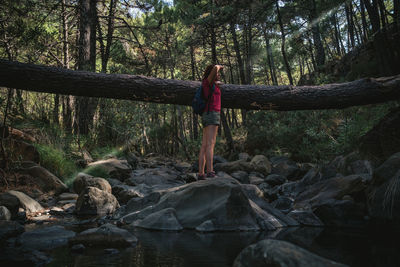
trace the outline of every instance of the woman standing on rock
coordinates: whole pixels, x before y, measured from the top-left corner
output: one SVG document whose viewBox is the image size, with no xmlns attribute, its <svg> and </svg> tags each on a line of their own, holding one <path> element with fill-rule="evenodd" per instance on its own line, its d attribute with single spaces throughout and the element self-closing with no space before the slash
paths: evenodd
<svg viewBox="0 0 400 267">
<path fill-rule="evenodd" d="M 203 97 L 208 100 L 202 117 L 203 131 L 202 144 L 199 155 L 199 169 L 198 180 L 202 180 L 206 177 L 215 177 L 215 173 L 213 169 L 213 160 L 214 148 L 216 140 L 216 137 L 220 123 L 221 99 L 221 92 L 219 86 L 220 82 L 219 81 L 220 77 L 219 72 L 224 67 L 220 65 L 209 65 L 205 70 L 202 81 Z M 205 174 L 205 165 L 207 171 Z"/>
</svg>

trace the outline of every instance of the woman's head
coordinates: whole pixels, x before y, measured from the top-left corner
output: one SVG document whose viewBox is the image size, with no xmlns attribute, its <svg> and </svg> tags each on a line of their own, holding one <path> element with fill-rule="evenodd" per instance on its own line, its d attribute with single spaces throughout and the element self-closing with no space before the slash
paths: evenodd
<svg viewBox="0 0 400 267">
<path fill-rule="evenodd" d="M 207 78 L 208 78 L 208 77 L 215 65 L 213 64 L 209 65 L 208 65 L 205 70 L 203 76 L 203 80 Z"/>
</svg>

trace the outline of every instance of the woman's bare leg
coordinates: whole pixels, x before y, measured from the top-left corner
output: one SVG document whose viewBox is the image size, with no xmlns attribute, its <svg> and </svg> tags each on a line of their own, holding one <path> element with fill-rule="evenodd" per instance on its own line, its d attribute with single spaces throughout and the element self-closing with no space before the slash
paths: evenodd
<svg viewBox="0 0 400 267">
<path fill-rule="evenodd" d="M 204 128 L 203 129 L 202 144 L 200 149 L 199 156 L 199 173 L 200 175 L 204 175 L 204 171 L 206 162 L 206 142 L 207 138 L 206 131 L 206 127 Z"/>
<path fill-rule="evenodd" d="M 207 174 L 213 171 L 213 157 L 215 144 L 216 140 L 216 136 L 218 131 L 218 125 L 210 125 L 206 127 L 205 126 L 206 143 L 205 154 L 207 170 Z"/>
</svg>

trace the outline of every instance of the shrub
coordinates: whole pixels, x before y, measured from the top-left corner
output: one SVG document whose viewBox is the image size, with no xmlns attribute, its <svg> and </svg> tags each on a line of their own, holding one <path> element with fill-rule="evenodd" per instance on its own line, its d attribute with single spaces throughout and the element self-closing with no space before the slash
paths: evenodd
<svg viewBox="0 0 400 267">
<path fill-rule="evenodd" d="M 76 166 L 72 160 L 66 157 L 63 151 L 54 148 L 48 145 L 39 144 L 35 144 L 35 146 L 38 151 L 40 155 L 40 165 L 42 166 L 51 172 L 64 181 L 75 174 L 78 170 Z"/>
</svg>

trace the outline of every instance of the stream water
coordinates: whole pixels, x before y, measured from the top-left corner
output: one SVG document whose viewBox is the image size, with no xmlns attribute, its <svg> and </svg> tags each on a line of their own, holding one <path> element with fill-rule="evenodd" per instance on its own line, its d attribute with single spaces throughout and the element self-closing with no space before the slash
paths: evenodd
<svg viewBox="0 0 400 267">
<path fill-rule="evenodd" d="M 52 255 L 53 261 L 47 266 L 124 266 L 147 267 L 181 267 L 185 266 L 196 267 L 214 266 L 218 267 L 231 266 L 239 252 L 249 245 L 267 238 L 271 238 L 288 241 L 326 258 L 357 267 L 376 266 L 383 267 L 400 266 L 400 248 L 399 235 L 392 232 L 352 229 L 342 230 L 326 228 L 288 228 L 270 232 L 238 232 L 216 233 L 199 233 L 194 231 L 170 232 L 163 232 L 140 230 L 132 230 L 139 240 L 137 247 L 116 250 L 107 252 L 103 249 L 95 248 L 88 248 L 81 254 L 73 253 L 67 248 L 61 248 L 54 251 Z"/>
</svg>

